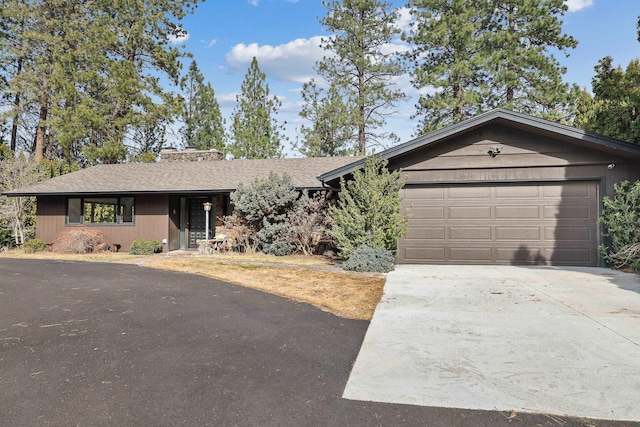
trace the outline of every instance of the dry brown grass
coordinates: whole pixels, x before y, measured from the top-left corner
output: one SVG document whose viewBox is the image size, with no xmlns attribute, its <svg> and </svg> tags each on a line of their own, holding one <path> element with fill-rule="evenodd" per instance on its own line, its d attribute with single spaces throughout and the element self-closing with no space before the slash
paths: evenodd
<svg viewBox="0 0 640 427">
<path fill-rule="evenodd" d="M 375 277 L 303 268 L 286 267 L 240 263 L 232 263 L 203 258 L 190 259 L 186 258 L 154 258 L 143 265 L 147 267 L 197 274 L 282 296 L 294 300 L 311 304 L 324 310 L 345 318 L 370 320 L 381 297 L 385 277 Z"/>
<path fill-rule="evenodd" d="M 25 254 L 21 251 L 11 251 L 0 255 L 0 257 L 8 257 L 56 259 L 97 262 L 134 263 L 147 267 L 196 274 L 267 292 L 301 302 L 305 302 L 342 317 L 353 319 L 370 320 L 381 297 L 385 279 L 383 275 L 365 275 L 341 272 L 327 258 L 298 256 L 277 257 L 261 254 L 227 254 L 208 256 L 195 256 L 191 254 L 185 254 L 181 256 L 160 254 L 146 257 L 121 253 L 63 254 L 48 252 Z"/>
</svg>

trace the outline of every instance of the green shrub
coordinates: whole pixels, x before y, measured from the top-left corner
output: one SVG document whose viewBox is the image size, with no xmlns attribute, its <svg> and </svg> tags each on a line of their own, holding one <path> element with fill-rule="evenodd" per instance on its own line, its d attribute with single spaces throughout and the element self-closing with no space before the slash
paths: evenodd
<svg viewBox="0 0 640 427">
<path fill-rule="evenodd" d="M 86 227 L 68 227 L 59 232 L 56 237 L 52 246 L 53 252 L 72 253 L 87 253 L 96 251 L 103 247 L 106 240 L 105 233 L 98 229 Z"/>
<path fill-rule="evenodd" d="M 338 204 L 330 208 L 330 215 L 333 226 L 331 233 L 336 239 L 343 258 L 348 259 L 353 251 L 362 245 L 366 245 L 370 247 L 381 247 L 391 250 L 396 249 L 397 241 L 406 232 L 407 222 L 407 216 L 401 212 L 401 202 L 399 193 L 404 184 L 400 179 L 399 171 L 391 172 L 387 169 L 387 161 L 374 155 L 368 158 L 365 162 L 362 170 L 356 170 L 353 175 L 353 179 L 348 181 L 341 179 Z"/>
<path fill-rule="evenodd" d="M 244 240 L 248 242 L 247 249 L 256 248 L 265 253 L 277 255 L 285 255 L 291 253 L 295 248 L 281 238 L 287 226 L 286 225 L 287 213 L 296 208 L 300 194 L 295 188 L 292 178 L 288 174 L 279 175 L 272 171 L 267 178 L 257 178 L 249 185 L 240 184 L 237 189 L 230 196 L 236 215 L 243 225 L 243 230 L 237 229 L 233 234 L 237 234 L 240 241 Z M 251 234 L 243 236 L 241 232 Z"/>
<path fill-rule="evenodd" d="M 382 247 L 374 248 L 369 247 L 366 245 L 362 245 L 352 252 L 342 267 L 346 270 L 362 272 L 378 272 L 385 273 L 394 270 L 395 262 L 394 257 L 390 251 Z"/>
<path fill-rule="evenodd" d="M 153 255 L 151 254 L 162 252 L 162 244 L 160 241 L 147 239 L 135 239 L 132 244 L 129 253 L 135 255 Z"/>
<path fill-rule="evenodd" d="M 26 241 L 23 246 L 26 252 L 42 252 L 48 250 L 48 246 L 47 246 L 46 242 L 40 239 L 31 239 L 27 241 Z"/>
<path fill-rule="evenodd" d="M 619 268 L 629 268 L 635 271 L 640 271 L 640 257 L 637 250 L 629 250 L 640 243 L 640 180 L 632 184 L 628 180 L 614 185 L 615 195 L 614 199 L 604 196 L 603 201 L 603 213 L 599 221 L 604 224 L 609 242 L 609 246 L 601 246 L 601 250 L 606 261 Z"/>
</svg>

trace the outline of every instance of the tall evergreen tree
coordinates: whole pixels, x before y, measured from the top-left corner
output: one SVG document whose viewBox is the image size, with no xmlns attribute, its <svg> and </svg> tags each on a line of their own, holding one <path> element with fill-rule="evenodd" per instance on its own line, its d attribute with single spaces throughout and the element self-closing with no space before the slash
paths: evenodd
<svg viewBox="0 0 640 427">
<path fill-rule="evenodd" d="M 612 57 L 606 57 L 601 59 L 595 68 L 596 73 L 592 80 L 593 99 L 585 90 L 574 122 L 575 126 L 629 142 L 640 143 L 640 60 L 634 59 L 628 65 L 626 70 L 619 66 L 614 68 Z"/>
<path fill-rule="evenodd" d="M 436 92 L 420 97 L 416 116 L 422 116 L 421 130 L 427 131 L 445 126 L 493 108 L 502 107 L 557 120 L 565 119 L 570 88 L 562 82 L 563 68 L 549 50 L 556 49 L 564 53 L 577 45 L 577 41 L 562 32 L 561 18 L 568 8 L 563 0 L 409 0 L 410 11 L 416 18 L 414 25 L 404 37 L 415 46 L 408 56 L 416 65 L 412 72 L 413 84 L 419 90 L 435 86 Z"/>
<path fill-rule="evenodd" d="M 577 42 L 573 37 L 562 33 L 562 17 L 568 9 L 565 0 L 493 0 L 484 3 L 485 7 L 484 13 L 488 18 L 483 39 L 485 46 L 486 61 L 485 65 L 490 77 L 490 85 L 493 97 L 490 101 L 492 107 L 498 106 L 550 118 L 556 118 L 558 109 L 562 109 L 567 101 L 568 85 L 562 83 L 562 76 L 566 71 L 553 55 L 549 53 L 549 49 L 556 49 L 568 55 L 567 50 L 577 46 Z"/>
<path fill-rule="evenodd" d="M 172 118 L 177 114 L 179 105 L 175 94 L 166 91 L 161 85 L 158 75 L 163 75 L 171 84 L 179 85 L 180 65 L 179 60 L 183 55 L 177 47 L 170 46 L 170 38 L 185 34 L 178 22 L 187 14 L 192 12 L 198 0 L 154 0 L 112 1 L 102 0 L 101 4 L 100 17 L 95 21 L 101 24 L 101 29 L 114 29 L 104 34 L 107 41 L 108 62 L 105 66 L 107 78 L 105 95 L 101 107 L 102 116 L 106 123 L 106 132 L 96 138 L 85 151 L 91 162 L 113 163 L 124 160 L 124 147 L 127 131 L 148 126 L 147 120 L 157 121 L 158 116 Z"/>
<path fill-rule="evenodd" d="M 169 119 L 177 113 L 176 97 L 159 85 L 161 76 L 173 84 L 178 84 L 181 52 L 170 44 L 170 38 L 183 34 L 178 22 L 195 7 L 196 0 L 116 0 L 99 0 L 88 2 L 84 0 L 5 0 L 7 22 L 11 39 L 3 53 L 2 62 L 12 64 L 9 86 L 12 103 L 10 114 L 14 124 L 12 131 L 12 146 L 19 127 L 34 135 L 33 151 L 36 158 L 59 156 L 68 157 L 81 155 L 92 162 L 112 163 L 122 161 L 127 157 L 127 146 L 135 143 L 129 137 L 139 129 L 144 129 L 159 116 Z"/>
<path fill-rule="evenodd" d="M 404 39 L 416 47 L 406 55 L 413 65 L 411 72 L 412 82 L 418 88 L 432 87 L 436 90 L 419 96 L 415 117 L 423 117 L 417 129 L 419 134 L 440 128 L 473 116 L 483 109 L 483 100 L 487 97 L 486 74 L 483 68 L 484 53 L 480 41 L 484 19 L 481 9 L 482 2 L 477 0 L 409 0 L 408 6 L 416 20 L 409 31 L 403 35 Z"/>
<path fill-rule="evenodd" d="M 282 156 L 283 126 L 278 123 L 276 117 L 281 104 L 277 97 L 270 95 L 269 86 L 265 83 L 266 76 L 260 69 L 256 58 L 254 57 L 249 68 L 241 87 L 241 93 L 236 96 L 237 103 L 232 116 L 232 141 L 228 148 L 233 158 L 259 159 L 272 158 L 278 158 Z"/>
<path fill-rule="evenodd" d="M 404 94 L 393 86 L 392 78 L 403 74 L 403 69 L 396 54 L 387 52 L 384 48 L 400 31 L 395 25 L 397 13 L 389 2 L 378 0 L 330 0 L 322 2 L 328 10 L 326 16 L 320 21 L 333 36 L 323 39 L 323 48 L 330 53 L 318 63 L 317 70 L 347 101 L 348 107 L 355 110 L 355 125 L 358 131 L 357 140 L 359 152 L 364 155 L 372 144 L 381 143 L 386 140 L 397 141 L 396 135 L 377 131 L 386 123 L 386 116 L 392 113 L 396 103 L 404 98 Z"/>
<path fill-rule="evenodd" d="M 301 154 L 308 157 L 320 157 L 349 155 L 357 151 L 357 147 L 353 146 L 354 135 L 356 131 L 355 123 L 348 108 L 344 103 L 342 98 L 334 87 L 330 87 L 323 98 L 323 89 L 317 87 L 316 82 L 312 80 L 303 86 L 302 95 L 304 105 L 300 112 L 300 116 L 311 122 L 311 126 L 300 126 L 301 139 L 296 147 Z"/>
<path fill-rule="evenodd" d="M 204 83 L 204 78 L 195 61 L 193 61 L 186 76 L 180 81 L 183 92 L 184 103 L 182 107 L 181 116 L 183 126 L 179 131 L 186 146 L 193 146 L 201 150 L 216 149 L 225 153 L 226 136 L 225 121 L 221 113 L 219 104 L 215 97 L 215 93 L 210 83 Z"/>
</svg>

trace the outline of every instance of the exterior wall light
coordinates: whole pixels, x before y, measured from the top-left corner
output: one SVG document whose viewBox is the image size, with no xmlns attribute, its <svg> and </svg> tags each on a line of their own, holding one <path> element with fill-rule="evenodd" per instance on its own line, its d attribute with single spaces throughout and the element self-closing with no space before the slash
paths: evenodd
<svg viewBox="0 0 640 427">
<path fill-rule="evenodd" d="M 493 158 L 495 157 L 502 152 L 502 147 L 497 146 L 495 147 L 490 147 L 488 151 L 488 154 Z"/>
<path fill-rule="evenodd" d="M 206 218 L 205 219 L 205 240 L 209 240 L 209 217 L 212 206 L 212 203 L 208 202 L 204 202 L 203 205 L 205 213 Z"/>
</svg>

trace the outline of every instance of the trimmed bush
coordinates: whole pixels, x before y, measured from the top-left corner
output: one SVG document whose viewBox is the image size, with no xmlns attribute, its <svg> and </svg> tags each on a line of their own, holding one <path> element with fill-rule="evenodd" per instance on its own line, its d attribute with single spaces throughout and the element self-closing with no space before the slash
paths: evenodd
<svg viewBox="0 0 640 427">
<path fill-rule="evenodd" d="M 23 245 L 25 252 L 39 252 L 46 251 L 48 248 L 46 242 L 40 239 L 31 239 L 27 241 Z"/>
<path fill-rule="evenodd" d="M 363 272 L 375 272 L 386 273 L 394 270 L 395 262 L 393 254 L 388 250 L 382 247 L 376 248 L 371 248 L 366 245 L 362 245 L 354 251 L 343 265 L 344 270 Z"/>
<path fill-rule="evenodd" d="M 150 255 L 162 252 L 162 244 L 160 241 L 147 239 L 137 239 L 134 240 L 130 249 L 129 253 L 135 255 Z"/>
<path fill-rule="evenodd" d="M 58 233 L 52 246 L 53 252 L 70 253 L 87 253 L 97 251 L 100 247 L 104 246 L 106 236 L 101 230 L 87 227 L 69 227 Z"/>
</svg>

